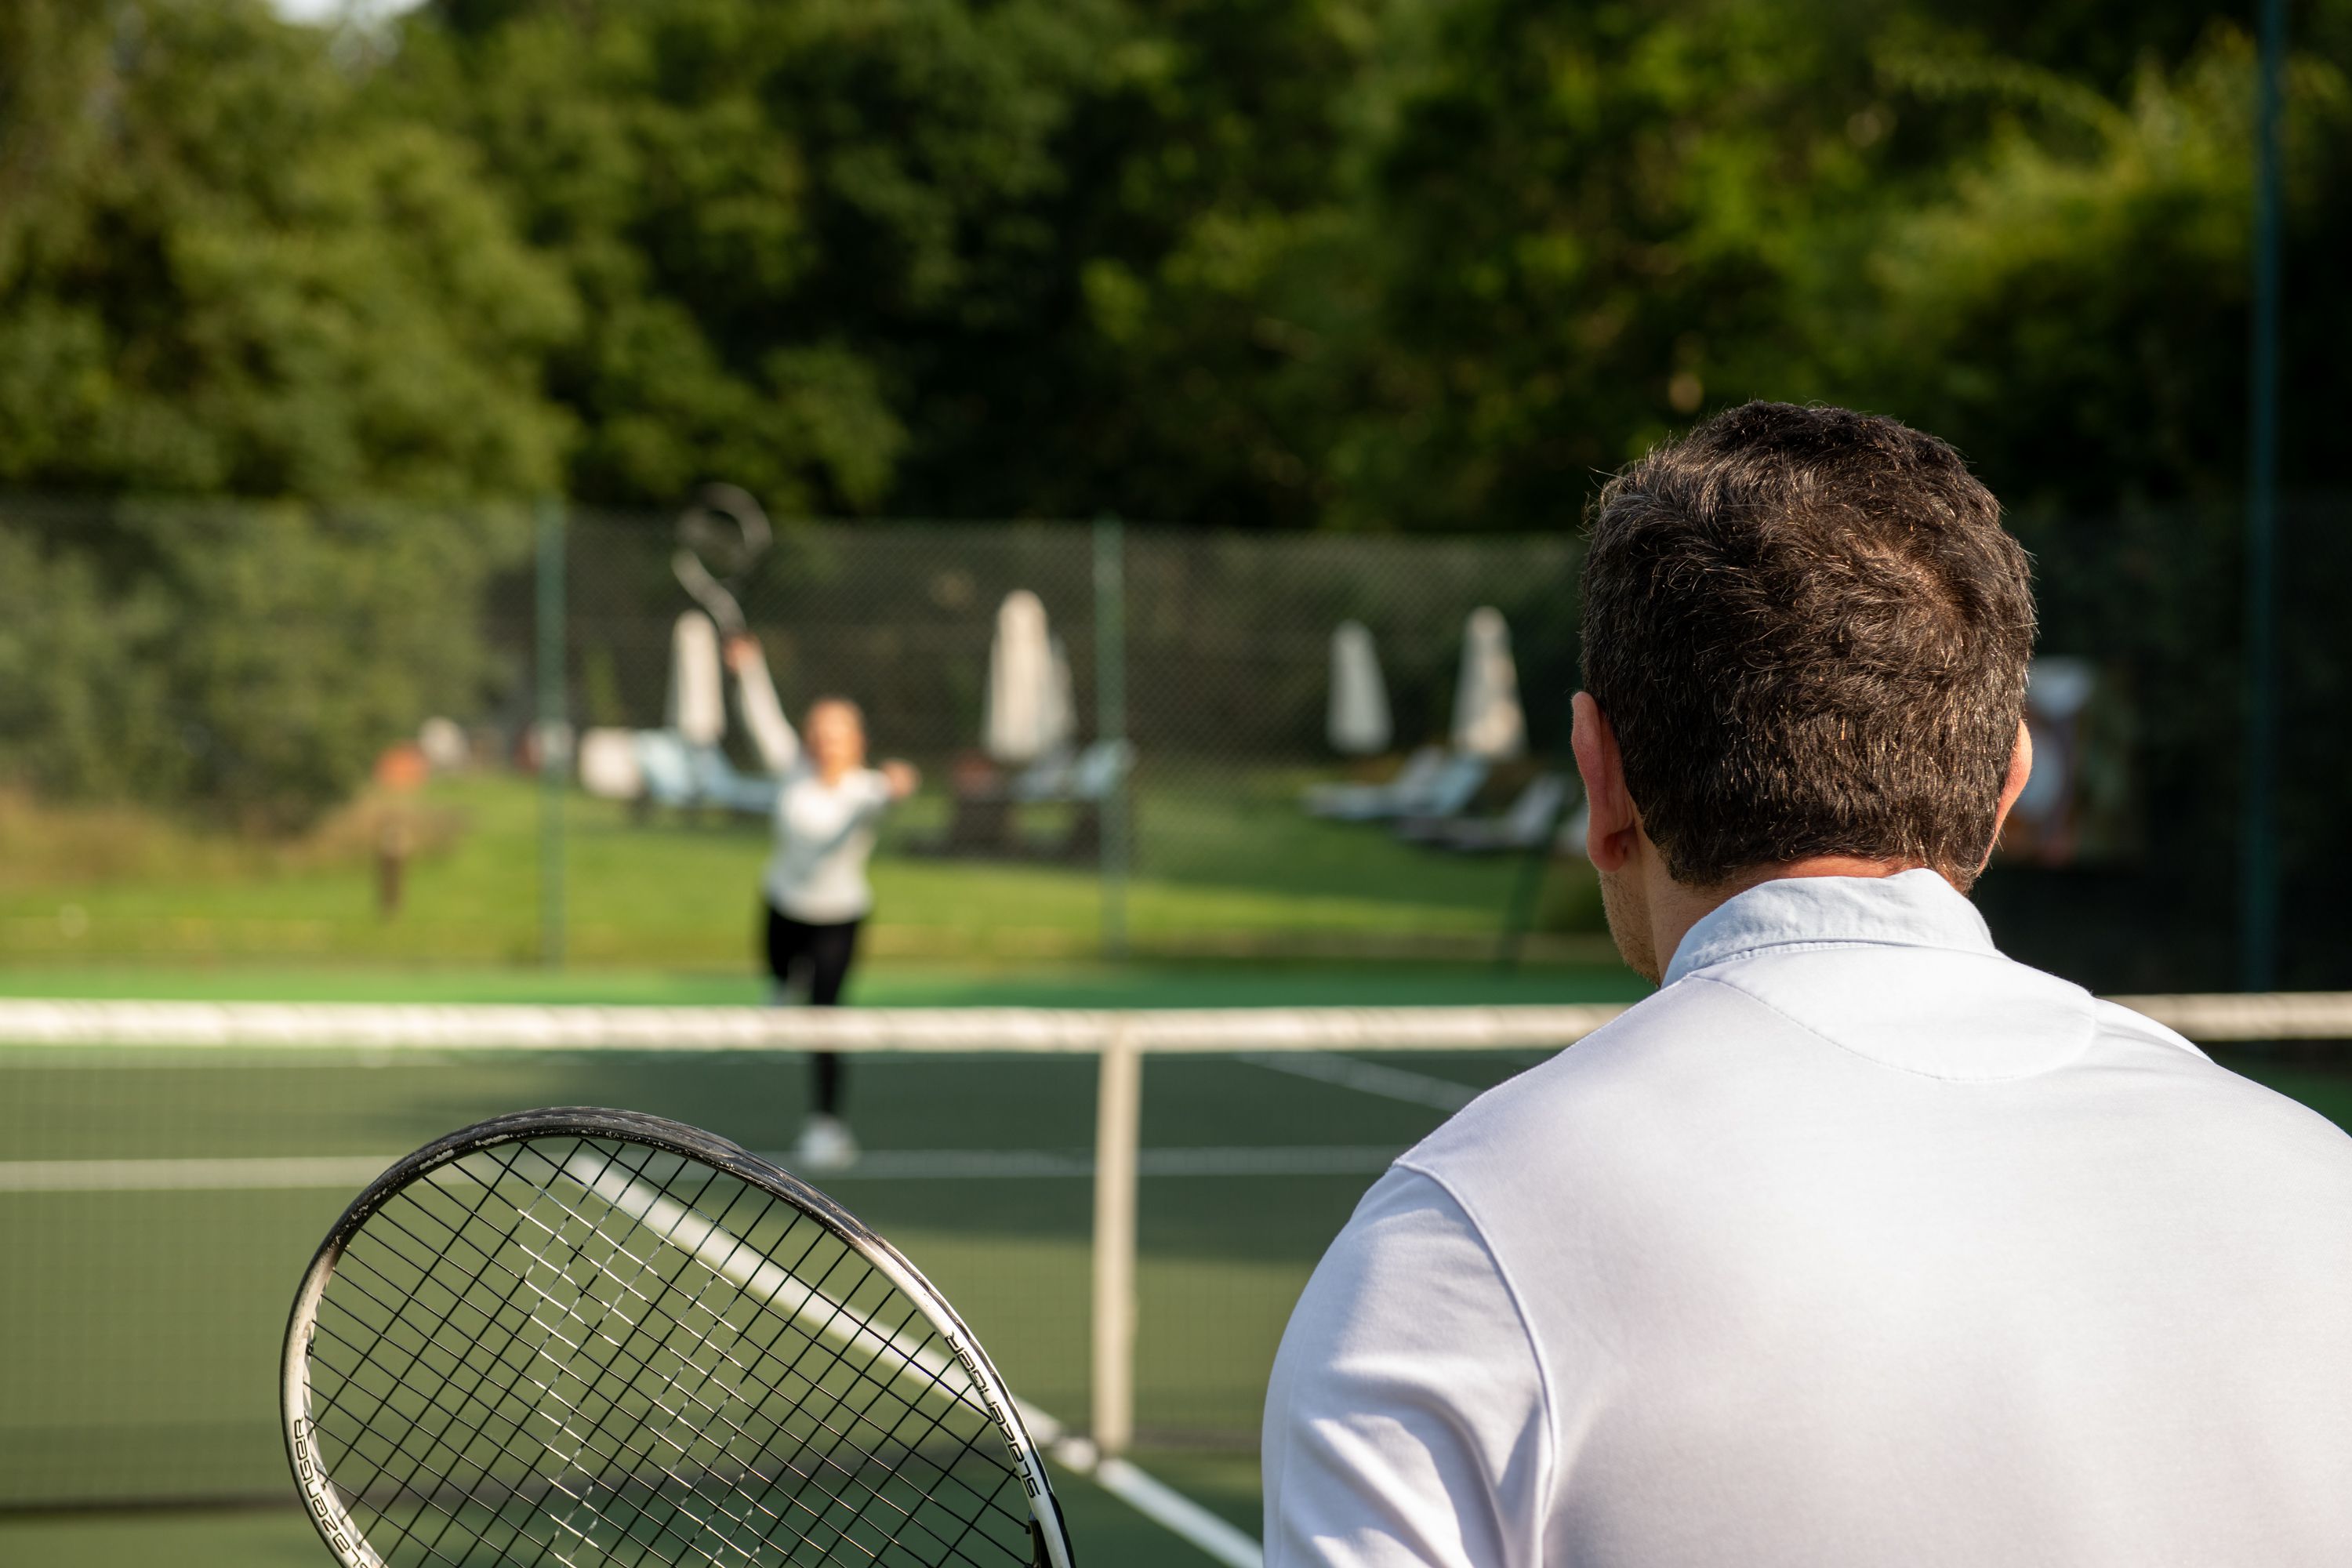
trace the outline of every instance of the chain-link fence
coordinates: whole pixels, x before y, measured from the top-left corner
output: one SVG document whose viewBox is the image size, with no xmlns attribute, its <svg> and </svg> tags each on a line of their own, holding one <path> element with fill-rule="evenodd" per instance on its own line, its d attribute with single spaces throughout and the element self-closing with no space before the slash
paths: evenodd
<svg viewBox="0 0 2352 1568">
<path fill-rule="evenodd" d="M 874 939 L 884 953 L 1089 954 L 1106 946 L 1149 953 L 1490 953 L 1508 916 L 1524 852 L 1547 846 L 1572 802 L 1556 759 L 1574 666 L 1574 542 L 1570 537 L 1453 541 L 1204 535 L 1103 521 L 1089 525 L 872 523 L 786 527 L 728 583 L 782 712 L 795 724 L 818 697 L 846 696 L 863 708 L 876 751 L 919 766 L 925 785 L 889 822 Z M 725 654 L 716 786 L 659 777 L 665 752 L 700 747 L 690 665 L 711 658 L 666 520 L 582 516 L 565 531 L 565 712 L 580 731 L 584 779 L 611 798 L 580 802 L 570 822 L 566 945 L 603 958 L 616 935 L 600 923 L 590 878 L 618 835 L 760 840 L 764 755 L 739 653 Z M 1485 758 L 1464 760 L 1436 795 L 1316 795 L 1318 785 L 1391 780 L 1413 752 L 1451 742 L 1471 614 L 1499 613 L 1513 680 L 1486 702 L 1516 705 L 1525 721 Z M 1026 596 L 1041 610 L 1045 719 L 1007 745 L 1001 707 L 1024 700 L 991 679 L 1021 628 L 1002 626 L 1008 601 Z M 1333 637 L 1345 622 L 1366 629 L 1382 721 L 1333 743 Z M 520 579 L 498 595 L 494 636 L 519 663 L 532 634 Z M 627 733 L 642 766 L 598 776 Z M 1448 838 L 1467 823 L 1487 828 L 1475 846 Z"/>
<path fill-rule="evenodd" d="M 549 511 L 540 554 L 527 510 L 0 500 L 0 958 L 11 963 L 356 959 L 749 973 L 776 761 L 745 673 L 702 601 L 724 580 L 785 724 L 824 694 L 861 703 L 877 753 L 916 763 L 924 786 L 886 822 L 867 952 L 884 959 L 1063 959 L 1121 948 L 1141 955 L 1486 958 L 1521 923 L 1532 954 L 1606 952 L 1591 876 L 1573 857 L 1542 858 L 1576 801 L 1560 750 L 1575 657 L 1577 538 L 1259 536 L 1102 523 L 782 523 L 756 559 L 715 551 L 681 574 L 677 518 Z M 2094 984 L 2125 990 L 2228 985 L 2242 908 L 2239 521 L 2227 507 L 2014 521 L 2036 557 L 2044 655 L 2066 661 L 2078 708 L 2039 715 L 2042 781 L 1979 900 L 2011 950 Z M 2352 666 L 2338 585 L 2352 570 L 2344 503 L 2306 498 L 2284 513 L 2279 780 L 2284 984 L 2346 984 L 2339 875 L 2352 856 L 2340 782 L 2352 759 L 2338 710 Z M 1465 653 L 1507 649 L 1523 721 L 1480 757 L 1461 755 Z M 991 690 L 1007 600 L 1026 604 L 1028 742 L 1006 745 L 1006 694 Z M 1335 634 L 1360 626 L 1354 679 L 1335 680 Z M 566 742 L 542 785 L 543 733 Z"/>
<path fill-rule="evenodd" d="M 876 755 L 912 761 L 923 784 L 885 821 L 866 951 L 883 959 L 1168 956 L 1487 958 L 1515 921 L 1538 927 L 1528 952 L 1601 952 L 1597 901 L 1577 868 L 1530 877 L 1576 803 L 1559 754 L 1575 660 L 1575 539 L 1218 535 L 1104 521 L 1072 523 L 782 523 L 765 551 L 682 550 L 677 518 L 551 511 L 539 531 L 522 512 L 377 513 L 126 503 L 0 508 L 0 678 L 19 677 L 0 714 L 0 952 L 12 958 L 182 961 L 360 958 L 747 972 L 779 768 L 774 736 L 826 695 L 861 705 Z M 1358 642 L 1334 745 L 1334 634 L 1352 622 Z M 1488 714 L 1475 757 L 1454 744 L 1465 700 Z M 1029 655 L 1004 647 L 1007 602 L 1026 603 Z"/>
</svg>

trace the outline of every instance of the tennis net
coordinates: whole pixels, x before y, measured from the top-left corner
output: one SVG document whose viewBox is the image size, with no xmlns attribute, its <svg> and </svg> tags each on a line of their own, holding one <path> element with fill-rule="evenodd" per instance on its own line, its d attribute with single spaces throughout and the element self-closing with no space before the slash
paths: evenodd
<svg viewBox="0 0 2352 1568">
<path fill-rule="evenodd" d="M 961 1309 L 1022 1396 L 1109 1448 L 1252 1446 L 1271 1356 L 1299 1288 L 1361 1193 L 1391 1159 L 1479 1092 L 1606 1022 L 1610 1006 L 1069 1011 L 0 1003 L 0 1510 L 277 1498 L 289 1492 L 272 1401 L 276 1362 L 289 1293 L 319 1237 L 356 1190 L 403 1152 L 461 1124 L 532 1105 L 603 1103 L 702 1125 L 758 1151 L 788 1151 L 806 1107 L 803 1050 L 851 1051 L 848 1112 L 865 1148 L 854 1167 L 814 1178 L 903 1247 Z M 2140 1006 L 2206 1040 L 2352 1039 L 2352 997 L 2138 998 Z M 2343 1097 L 2343 1076 L 2287 1061 L 2288 1091 Z"/>
</svg>

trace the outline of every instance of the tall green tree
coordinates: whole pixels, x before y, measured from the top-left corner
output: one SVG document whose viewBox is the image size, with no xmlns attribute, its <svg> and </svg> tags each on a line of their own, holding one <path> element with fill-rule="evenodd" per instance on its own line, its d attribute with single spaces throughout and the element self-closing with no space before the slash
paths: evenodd
<svg viewBox="0 0 2352 1568">
<path fill-rule="evenodd" d="M 578 329 L 566 279 L 522 242 L 464 142 L 425 120 L 378 114 L 320 33 L 282 24 L 257 0 L 18 1 L 0 9 L 0 489 L 50 498 L 0 502 L 0 777 L 62 796 L 152 801 L 266 831 L 299 826 L 352 793 L 382 746 L 433 710 L 476 710 L 488 667 L 479 627 L 481 586 L 521 536 L 481 499 L 528 494 L 559 483 L 570 420 L 543 389 L 542 357 Z M 123 495 L 257 498 L 238 504 L 121 501 Z"/>
<path fill-rule="evenodd" d="M 2095 512 L 2127 501 L 2212 501 L 2242 484 L 2252 72 L 2243 35 L 2162 13 L 2135 66 L 2111 84 L 2095 5 L 1958 23 L 1928 7 L 1859 0 L 1686 0 L 1632 10 L 1463 0 L 1436 33 L 1436 64 L 1383 144 L 1370 205 L 1388 242 L 1374 325 L 1358 344 L 1373 397 L 1329 451 L 1336 518 L 1376 526 L 1552 527 L 1574 518 L 1595 477 L 1707 408 L 1753 396 L 1843 400 L 1907 418 L 1956 440 L 2012 503 Z M 2305 412 L 2289 449 L 2290 474 L 2325 475 L 2317 418 L 2352 347 L 2352 310 L 2326 279 L 2352 205 L 2342 71 L 2308 53 L 2296 63 L 2291 97 L 2290 406 Z M 1999 39 L 2044 43 L 2069 62 L 2063 70 L 1998 52 Z"/>
<path fill-rule="evenodd" d="M 1979 148 L 1956 158 L 1937 190 L 1890 208 L 1868 237 L 1861 282 L 1817 316 L 1829 385 L 1892 407 L 1959 441 L 2013 507 L 2095 516 L 2131 504 L 2206 503 L 2233 496 L 2243 479 L 2252 148 L 2252 50 L 2242 34 L 2221 30 L 2171 70 L 2148 60 L 2115 99 L 2015 63 L 1899 58 L 1888 71 L 1916 98 L 1992 97 L 2005 107 Z M 2292 231 L 2304 265 L 2319 262 L 2352 169 L 2338 151 L 2352 120 L 2341 75 L 2308 59 L 2294 72 Z M 2315 392 L 2340 372 L 2342 349 L 2352 344 L 2352 312 L 2327 289 L 2297 300 L 2294 379 Z"/>
<path fill-rule="evenodd" d="M 64 0 L 14 0 L 0 31 L 0 485 L 23 489 L 133 490 L 310 497 L 517 495 L 556 483 L 568 421 L 541 387 L 541 357 L 576 329 L 577 313 L 562 277 L 519 242 L 505 211 L 475 177 L 471 150 L 428 121 L 373 115 L 316 31 L 283 25 L 257 0 L 128 0 L 100 7 Z"/>
<path fill-rule="evenodd" d="M 574 489 L 601 500 L 666 504 L 699 477 L 747 483 L 780 509 L 954 515 L 1068 514 L 1115 507 L 1147 517 L 1312 524 L 1322 511 L 1320 381 L 1295 374 L 1333 331 L 1349 335 L 1345 167 L 1363 157 L 1356 105 L 1401 0 L 803 0 L 784 6 L 749 0 L 442 0 L 409 26 L 389 90 L 418 112 L 465 127 L 533 241 L 562 263 L 587 308 L 582 332 L 551 359 L 549 387 L 582 421 Z"/>
<path fill-rule="evenodd" d="M 447 2 L 419 16 L 404 37 L 394 100 L 463 125 L 535 246 L 559 264 L 586 308 L 581 329 L 549 361 L 548 385 L 581 422 L 572 488 L 595 500 L 667 504 L 698 479 L 723 477 L 749 486 L 780 510 L 871 511 L 889 499 L 917 423 L 956 396 L 946 361 L 961 343 L 1032 320 L 1058 279 L 1046 207 L 1064 179 L 1055 141 L 1103 44 L 1099 5 L 1034 0 L 977 8 L 953 0 L 878 0 L 768 5 L 739 0 L 614 0 L 592 5 Z M 1017 401 L 1028 369 L 1010 357 L 996 363 L 987 390 Z"/>
<path fill-rule="evenodd" d="M 494 669 L 482 636 L 483 595 L 491 571 L 514 562 L 530 538 L 520 510 L 471 505 L 454 510 L 390 503 L 330 509 L 286 500 L 271 502 L 0 503 L 0 781 L 62 798 L 144 802 L 261 834 L 300 828 L 357 790 L 380 751 L 433 712 L 480 712 Z"/>
<path fill-rule="evenodd" d="M 1341 518 L 1364 525 L 1487 529 L 1566 526 L 1575 521 L 1593 476 L 1726 395 L 1743 391 L 1741 369 L 1759 361 L 1790 367 L 1788 390 L 1806 386 L 1811 354 L 1787 307 L 1793 285 L 1869 201 L 1890 155 L 1890 122 L 1849 6 L 1697 1 L 1645 7 L 1565 7 L 1530 0 L 1465 0 L 1443 16 L 1427 79 L 1408 95 L 1378 156 L 1369 228 L 1383 237 L 1376 329 L 1361 350 L 1370 398 L 1331 449 Z"/>
</svg>

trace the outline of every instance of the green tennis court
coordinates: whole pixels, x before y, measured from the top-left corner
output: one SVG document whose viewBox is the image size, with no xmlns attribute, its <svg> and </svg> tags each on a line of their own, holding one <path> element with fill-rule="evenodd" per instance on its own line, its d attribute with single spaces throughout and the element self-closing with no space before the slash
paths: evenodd
<svg viewBox="0 0 2352 1568">
<path fill-rule="evenodd" d="M 168 1560 L 178 1568 L 318 1568 L 331 1561 L 305 1518 L 289 1508 L 72 1519 L 47 1518 L 0 1523 L 0 1558 L 46 1568 L 122 1568 Z M 1149 1568 L 1193 1568 L 1208 1560 L 1109 1496 L 1081 1481 L 1061 1485 L 1060 1495 L 1074 1538 L 1085 1562 Z M 1255 1457 L 1147 1452 L 1138 1457 L 1154 1474 L 1245 1529 L 1256 1530 L 1257 1487 Z"/>
<path fill-rule="evenodd" d="M 64 1564 L 149 1562 L 163 1547 L 182 1564 L 321 1562 L 302 1520 L 287 1508 L 271 1384 L 287 1299 L 311 1247 L 349 1195 L 396 1153 L 482 1116 L 533 1104 L 603 1103 L 674 1116 L 769 1151 L 786 1145 L 804 1110 L 802 1059 L 788 1054 L 219 1048 L 202 1052 L 120 1047 L 0 1048 L 0 1559 Z M 1254 1530 L 1255 1427 L 1267 1369 L 1288 1310 L 1316 1258 L 1387 1160 L 1435 1126 L 1463 1098 L 1540 1059 L 1529 1050 L 1425 1053 L 1151 1056 L 1144 1070 L 1138 1244 L 1137 1458 L 1148 1469 L 1213 1510 Z M 867 1151 L 857 1168 L 821 1183 L 898 1242 L 958 1304 L 1024 1398 L 1081 1426 L 1090 1407 L 1089 1275 L 1097 1066 L 1091 1056 L 867 1056 L 852 1062 L 851 1112 Z M 1097 993 L 1221 1003 L 1431 1000 L 1460 983 L 1494 996 L 1493 976 L 1222 966 L 1051 974 L 876 970 L 874 1000 L 1095 1001 Z M 312 973 L 311 986 L 346 999 L 396 990 L 449 999 L 557 991 L 572 1000 L 709 1000 L 708 983 L 646 976 L 552 986 L 538 976 Z M 1074 1527 L 1088 1557 L 1156 1568 L 1207 1561 L 1183 1542 L 1072 1477 Z M 2352 1126 L 2352 1075 L 2325 1053 L 2245 1047 L 2225 1059 Z M 162 987 L 288 997 L 284 975 L 119 975 L 67 976 L 95 994 Z M 1501 987 L 1515 1000 L 1617 999 L 1635 986 L 1608 973 L 1528 972 Z"/>
<path fill-rule="evenodd" d="M 12 1265 L 0 1276 L 0 1321 L 12 1325 L 0 1378 L 0 1502 L 19 1510 L 113 1504 L 265 1502 L 287 1492 L 273 1407 L 273 1370 L 289 1293 L 318 1237 L 351 1194 L 390 1158 L 443 1131 L 498 1111 L 538 1104 L 604 1103 L 668 1114 L 771 1151 L 787 1143 L 803 1111 L 801 1059 L 745 1052 L 673 1057 L 458 1051 L 375 1056 L 347 1050 L 209 1051 L 0 1049 L 0 1230 Z M 1386 1161 L 1442 1121 L 1450 1104 L 1537 1059 L 1526 1051 L 1339 1058 L 1152 1057 L 1145 1070 L 1138 1248 L 1137 1452 L 1160 1478 L 1246 1526 L 1256 1510 L 1253 1444 L 1266 1371 L 1290 1306 L 1316 1258 Z M 958 1304 L 1024 1398 L 1081 1426 L 1089 1408 L 1088 1285 L 1096 1065 L 1090 1056 L 871 1056 L 852 1063 L 851 1111 L 867 1152 L 856 1169 L 822 1184 L 898 1243 Z M 142 1561 L 168 1538 L 176 1561 L 265 1561 L 279 1548 L 306 1562 L 299 1518 L 196 1510 L 136 1519 L 103 1513 L 0 1522 L 0 1557 L 41 1562 Z M 1081 1549 L 1146 1565 L 1205 1561 L 1175 1537 L 1075 1480 Z M 1257 985 L 1296 994 L 1301 975 L 1256 979 Z"/>
</svg>

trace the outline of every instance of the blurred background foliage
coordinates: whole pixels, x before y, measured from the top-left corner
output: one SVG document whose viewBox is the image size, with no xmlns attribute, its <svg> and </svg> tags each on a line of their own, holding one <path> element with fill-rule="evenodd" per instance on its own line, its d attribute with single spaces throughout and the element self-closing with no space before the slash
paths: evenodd
<svg viewBox="0 0 2352 1568">
<path fill-rule="evenodd" d="M 492 572 L 520 558 L 530 541 L 528 521 L 515 509 L 433 510 L 404 502 L 331 508 L 294 500 L 240 505 L 199 501 L 8 507 L 0 517 L 0 748 L 6 783 L 62 799 L 194 804 L 227 826 L 267 836 L 305 827 L 360 787 L 386 739 L 411 732 L 423 713 L 473 710 L 496 672 L 482 634 L 482 605 Z"/>
<path fill-rule="evenodd" d="M 432 708 L 472 711 L 490 666 L 466 616 L 523 535 L 478 505 L 555 491 L 606 509 L 667 509 L 705 478 L 744 483 L 785 517 L 1128 517 L 1197 528 L 1529 532 L 1572 528 L 1599 474 L 1706 411 L 1754 396 L 1848 401 L 1953 438 L 2002 497 L 2042 562 L 2049 650 L 2124 661 L 2143 683 L 2149 745 L 2221 868 L 2229 797 L 2205 749 L 2234 725 L 2236 500 L 2243 482 L 2253 58 L 2231 13 L 2158 0 L 434 0 L 393 24 L 335 29 L 287 24 L 261 0 L 12 0 L 0 9 L 0 493 L 268 501 L 251 527 L 198 509 L 107 502 L 102 528 L 10 504 L 0 533 L 0 765 L 38 789 L 197 802 L 240 823 L 301 822 L 343 797 L 383 738 Z M 2285 483 L 2326 487 L 2352 300 L 2335 282 L 2352 247 L 2352 0 L 2297 0 L 2289 101 Z M 2291 667 L 2321 731 L 2347 661 L 2331 632 Z M 2352 754 L 2298 728 L 2305 767 L 2338 778 Z M 2305 847 L 2333 855 L 2344 833 L 2322 812 Z"/>
<path fill-rule="evenodd" d="M 289 26 L 257 0 L 16 0 L 0 14 L 0 484 L 17 489 L 441 500 L 557 489 L 596 503 L 667 505 L 697 479 L 723 473 L 789 512 L 953 517 L 1127 514 L 1194 524 L 1527 531 L 1572 520 L 1592 476 L 1706 409 L 1760 395 L 1840 399 L 1894 413 L 1952 437 L 2015 508 L 2216 500 L 2241 485 L 2252 59 L 2243 33 L 2210 6 L 2097 0 L 1680 0 L 1567 5 L 1535 0 L 441 0 L 375 32 Z M 2348 0 L 2298 5 L 2291 111 L 2289 480 L 2315 472 L 2327 436 L 2322 380 L 2341 362 L 2352 306 L 2325 284 L 2352 236 Z"/>
</svg>

